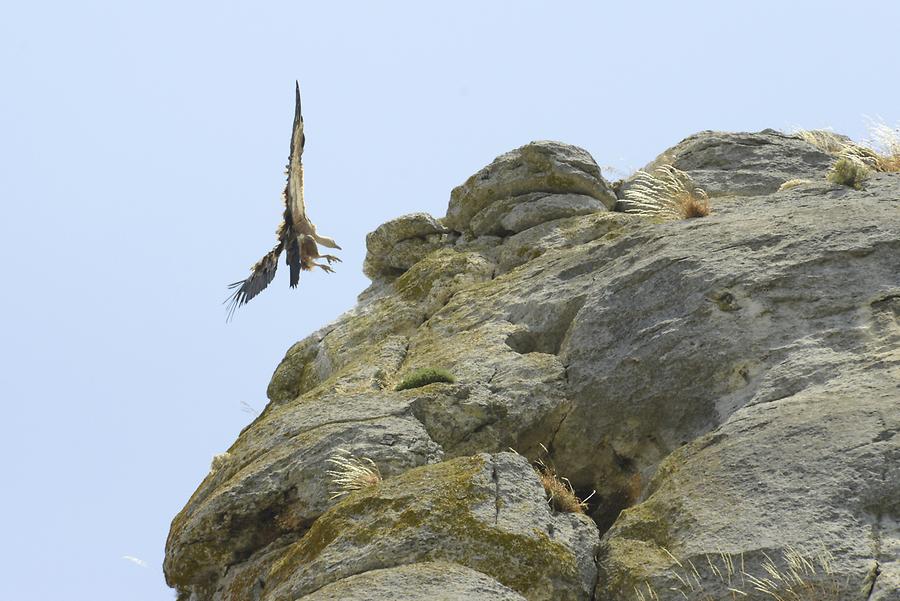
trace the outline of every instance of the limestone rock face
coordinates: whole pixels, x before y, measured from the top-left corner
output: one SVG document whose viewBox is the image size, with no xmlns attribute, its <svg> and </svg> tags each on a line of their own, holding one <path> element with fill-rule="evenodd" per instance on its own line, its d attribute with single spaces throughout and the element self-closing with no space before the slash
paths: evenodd
<svg viewBox="0 0 900 601">
<path fill-rule="evenodd" d="M 825 182 L 829 158 L 801 140 L 769 130 L 755 134 L 699 133 L 661 155 L 713 193 L 710 217 L 672 222 L 612 211 L 612 195 L 590 154 L 562 143 L 537 142 L 503 155 L 453 191 L 445 219 L 417 213 L 388 222 L 369 236 L 366 269 L 374 281 L 354 309 L 291 347 L 269 385 L 270 404 L 221 458 L 173 523 L 166 549 L 165 575 L 183 601 L 399 598 L 442 598 L 636 600 L 650 588 L 661 599 L 725 598 L 728 586 L 747 592 L 747 599 L 768 598 L 747 583 L 802 556 L 813 567 L 803 576 L 809 589 L 831 587 L 842 600 L 900 601 L 900 271 L 900 173 L 874 174 L 859 191 Z M 375 461 L 385 480 L 339 500 L 330 499 L 329 459 L 339 448 Z M 550 506 L 529 460 L 552 464 L 587 503 L 587 515 L 562 513 Z M 456 380 L 396 392 L 396 384 L 418 367 L 447 369 Z M 693 564 L 697 591 L 678 590 Z M 811 182 L 778 192 L 781 182 L 797 177 Z"/>
</svg>

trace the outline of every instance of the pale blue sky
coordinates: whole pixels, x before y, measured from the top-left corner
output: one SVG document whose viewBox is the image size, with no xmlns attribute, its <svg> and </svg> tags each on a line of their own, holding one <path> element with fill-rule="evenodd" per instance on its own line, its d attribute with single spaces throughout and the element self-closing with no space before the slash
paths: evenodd
<svg viewBox="0 0 900 601">
<path fill-rule="evenodd" d="M 206 473 L 212 456 L 226 449 L 253 416 L 241 410 L 241 401 L 262 409 L 270 375 L 288 346 L 350 308 L 368 280 L 361 274 L 365 234 L 390 217 L 417 210 L 443 216 L 450 190 L 498 154 L 534 139 L 557 139 L 586 147 L 600 164 L 631 172 L 694 131 L 831 126 L 856 138 L 864 135 L 865 115 L 880 115 L 892 124 L 900 120 L 897 36 L 900 6 L 892 2 L 455 2 L 15 2 L 0 12 L 0 234 L 5 286 L 0 299 L 3 339 L 0 379 L 5 412 L 0 451 L 4 459 L 0 599 L 143 600 L 171 599 L 160 570 L 169 523 Z M 344 246 L 336 274 L 304 274 L 299 290 L 289 290 L 283 266 L 273 285 L 225 325 L 226 284 L 240 278 L 274 242 L 290 132 L 295 77 L 302 85 L 306 134 L 307 209 L 320 230 Z M 146 561 L 146 569 L 123 558 L 127 554 Z"/>
</svg>

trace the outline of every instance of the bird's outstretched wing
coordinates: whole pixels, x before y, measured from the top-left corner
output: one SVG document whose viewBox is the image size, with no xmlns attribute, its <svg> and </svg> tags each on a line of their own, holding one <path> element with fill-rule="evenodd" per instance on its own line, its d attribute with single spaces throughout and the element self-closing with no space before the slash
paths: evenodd
<svg viewBox="0 0 900 601">
<path fill-rule="evenodd" d="M 304 198 L 304 179 L 302 158 L 305 142 L 304 127 L 301 106 L 299 83 L 296 81 L 295 112 L 291 140 L 290 152 L 287 169 L 287 184 L 285 189 L 286 221 L 290 226 L 296 226 L 307 219 Z"/>
<path fill-rule="evenodd" d="M 227 320 L 231 319 L 236 309 L 248 302 L 268 286 L 275 276 L 279 256 L 284 248 L 284 241 L 282 237 L 276 246 L 252 267 L 250 276 L 243 280 L 232 283 L 228 288 L 235 291 L 224 301 L 228 304 L 227 313 Z"/>
<path fill-rule="evenodd" d="M 286 251 L 286 262 L 290 270 L 290 284 L 292 288 L 298 286 L 302 264 L 301 248 L 296 235 L 295 225 L 305 222 L 306 218 L 305 212 L 302 155 L 305 143 L 304 127 L 301 106 L 299 83 L 295 81 L 295 109 L 287 170 L 287 182 L 285 187 L 284 196 L 285 209 L 284 214 L 284 233 L 288 235 L 279 238 L 285 241 Z"/>
</svg>

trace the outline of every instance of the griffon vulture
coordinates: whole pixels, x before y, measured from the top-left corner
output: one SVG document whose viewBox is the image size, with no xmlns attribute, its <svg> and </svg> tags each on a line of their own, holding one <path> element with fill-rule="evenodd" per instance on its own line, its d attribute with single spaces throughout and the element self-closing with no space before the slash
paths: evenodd
<svg viewBox="0 0 900 601">
<path fill-rule="evenodd" d="M 229 289 L 235 290 L 228 299 L 228 319 L 232 316 L 236 308 L 247 303 L 264 289 L 273 281 L 280 253 L 286 250 L 286 262 L 290 271 L 290 284 L 292 288 L 298 286 L 301 270 L 311 270 L 316 266 L 327 272 L 333 272 L 329 263 L 341 260 L 333 255 L 319 255 L 318 244 L 340 250 L 340 246 L 331 238 L 319 235 L 306 213 L 304 198 L 302 155 L 305 141 L 299 86 L 296 82 L 296 101 L 289 159 L 287 167 L 287 183 L 283 194 L 285 206 L 283 220 L 276 232 L 278 241 L 275 247 L 253 266 L 249 278 L 230 284 Z M 315 259 L 325 259 L 329 264 L 316 263 Z"/>
</svg>

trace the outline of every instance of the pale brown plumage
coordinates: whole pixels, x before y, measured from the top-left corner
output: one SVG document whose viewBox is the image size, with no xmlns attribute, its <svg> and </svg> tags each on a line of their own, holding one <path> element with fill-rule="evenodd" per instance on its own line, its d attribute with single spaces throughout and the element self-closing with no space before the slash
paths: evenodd
<svg viewBox="0 0 900 601">
<path fill-rule="evenodd" d="M 278 256 L 286 250 L 286 261 L 290 271 L 290 287 L 296 287 L 299 282 L 301 270 L 310 270 L 317 266 L 327 272 L 333 272 L 329 264 L 340 259 L 332 255 L 319 255 L 318 243 L 330 248 L 340 249 L 333 239 L 317 234 L 316 227 L 307 216 L 304 200 L 302 155 L 305 142 L 299 87 L 297 82 L 295 113 L 292 132 L 290 154 L 287 169 L 287 181 L 283 195 L 285 207 L 283 220 L 276 232 L 278 241 L 275 247 L 251 268 L 251 276 L 228 286 L 234 291 L 226 301 L 228 305 L 228 319 L 232 316 L 237 307 L 245 304 L 266 288 L 273 279 L 277 268 Z M 315 262 L 316 259 L 325 259 L 328 264 Z"/>
</svg>

